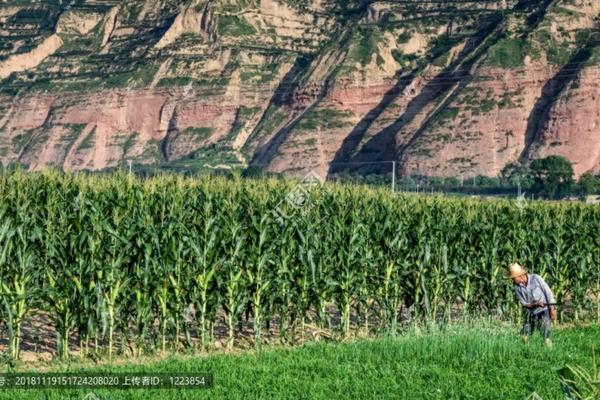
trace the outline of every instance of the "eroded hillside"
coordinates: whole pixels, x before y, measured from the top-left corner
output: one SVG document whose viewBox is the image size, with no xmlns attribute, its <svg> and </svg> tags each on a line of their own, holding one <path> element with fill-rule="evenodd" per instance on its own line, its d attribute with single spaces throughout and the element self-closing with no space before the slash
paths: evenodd
<svg viewBox="0 0 600 400">
<path fill-rule="evenodd" d="M 0 4 L 0 162 L 18 161 L 33 169 L 52 164 L 69 169 L 103 169 L 128 160 L 144 164 L 219 165 L 252 164 L 277 172 L 302 173 L 310 168 L 326 175 L 349 170 L 361 172 L 388 171 L 395 160 L 404 174 L 444 175 L 497 175 L 506 164 L 550 154 L 563 154 L 575 163 L 576 174 L 600 170 L 600 2 L 595 0 L 415 1 L 241 0 L 63 0 L 39 2 L 8 0 Z"/>
</svg>

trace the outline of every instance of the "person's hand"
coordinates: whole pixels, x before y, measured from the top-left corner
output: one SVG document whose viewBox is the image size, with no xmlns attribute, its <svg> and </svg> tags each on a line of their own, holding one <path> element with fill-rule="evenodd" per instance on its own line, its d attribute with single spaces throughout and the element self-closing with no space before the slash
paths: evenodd
<svg viewBox="0 0 600 400">
<path fill-rule="evenodd" d="M 537 304 L 539 307 L 543 307 L 547 304 L 542 300 L 541 300 L 537 302 Z"/>
<path fill-rule="evenodd" d="M 550 316 L 552 320 L 556 320 L 557 318 L 557 311 L 555 307 L 551 307 L 550 310 Z"/>
</svg>

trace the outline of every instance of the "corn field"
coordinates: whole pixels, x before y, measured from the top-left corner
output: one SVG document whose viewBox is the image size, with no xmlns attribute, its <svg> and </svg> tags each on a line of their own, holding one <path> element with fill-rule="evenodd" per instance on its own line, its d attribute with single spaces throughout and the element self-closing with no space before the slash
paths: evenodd
<svg viewBox="0 0 600 400">
<path fill-rule="evenodd" d="M 61 174 L 50 171 L 28 174 L 16 171 L 0 177 L 0 328 L 11 358 L 18 358 L 23 324 L 32 314 L 46 314 L 56 331 L 57 354 L 65 358 L 74 340 L 83 356 L 95 351 L 111 357 L 116 353 L 139 355 L 149 352 L 212 348 L 217 330 L 225 332 L 226 347 L 236 346 L 243 323 L 251 327 L 254 345 L 259 346 L 267 331 L 274 328 L 283 342 L 294 343 L 310 324 L 343 338 L 360 332 L 395 335 L 406 320 L 444 320 L 481 313 L 512 315 L 519 312 L 511 284 L 502 276 L 507 264 L 516 260 L 547 279 L 558 300 L 570 304 L 561 308 L 561 318 L 600 318 L 600 207 L 573 203 L 532 203 L 516 208 L 514 201 L 451 198 L 392 194 L 385 190 L 330 184 L 309 191 L 310 202 L 297 211 L 282 202 L 298 182 L 279 180 L 250 181 L 237 177 L 160 177 L 142 180 L 119 173 L 111 176 Z M 276 211 L 286 206 L 286 218 Z"/>
</svg>

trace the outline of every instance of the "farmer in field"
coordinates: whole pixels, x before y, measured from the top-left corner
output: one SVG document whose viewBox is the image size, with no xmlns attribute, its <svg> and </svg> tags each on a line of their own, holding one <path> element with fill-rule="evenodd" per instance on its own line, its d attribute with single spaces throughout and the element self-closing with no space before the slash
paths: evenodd
<svg viewBox="0 0 600 400">
<path fill-rule="evenodd" d="M 513 280 L 516 294 L 521 304 L 525 309 L 525 319 L 522 331 L 522 337 L 525 342 L 536 328 L 538 329 L 545 339 L 546 346 L 552 347 L 551 334 L 551 320 L 556 320 L 556 310 L 554 306 L 555 302 L 553 294 L 546 282 L 537 274 L 529 273 L 519 263 L 514 263 L 509 266 L 507 277 Z"/>
</svg>

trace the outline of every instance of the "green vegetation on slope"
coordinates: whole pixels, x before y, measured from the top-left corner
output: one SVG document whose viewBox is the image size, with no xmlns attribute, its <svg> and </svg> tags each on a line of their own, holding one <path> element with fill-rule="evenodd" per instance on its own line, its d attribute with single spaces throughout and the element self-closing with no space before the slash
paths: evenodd
<svg viewBox="0 0 600 400">
<path fill-rule="evenodd" d="M 505 68 L 513 68 L 521 66 L 523 64 L 522 45 L 522 40 L 511 38 L 506 38 L 499 41 L 490 48 L 487 60 L 489 64 Z"/>
<path fill-rule="evenodd" d="M 377 53 L 379 44 L 384 39 L 379 28 L 366 27 L 368 28 L 360 28 L 355 31 L 353 39 L 354 44 L 350 51 L 348 58 L 348 62 L 357 62 L 364 66 L 365 65 L 370 63 L 374 53 Z M 381 56 L 377 55 L 377 63 L 383 63 Z"/>
<path fill-rule="evenodd" d="M 76 151 L 77 152 L 90 149 L 94 147 L 96 130 L 96 127 L 94 127 L 81 142 Z"/>
<path fill-rule="evenodd" d="M 307 115 L 306 114 L 296 128 L 301 129 L 313 130 L 318 128 L 327 129 L 333 129 L 351 125 L 349 121 L 353 114 L 349 111 L 344 111 L 333 109 L 321 108 L 312 109 Z"/>
<path fill-rule="evenodd" d="M 247 36 L 256 33 L 256 31 L 246 20 L 241 17 L 234 15 L 224 15 L 220 16 L 218 24 L 219 33 L 223 35 L 240 36 Z"/>
</svg>

